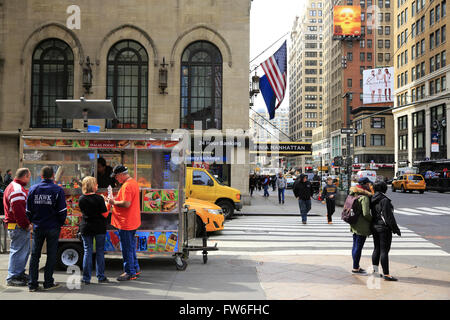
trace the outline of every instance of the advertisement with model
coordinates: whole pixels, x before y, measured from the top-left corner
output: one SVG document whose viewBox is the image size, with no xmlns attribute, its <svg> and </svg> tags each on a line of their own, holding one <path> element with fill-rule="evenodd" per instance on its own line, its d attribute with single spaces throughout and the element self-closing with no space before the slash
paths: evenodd
<svg viewBox="0 0 450 320">
<path fill-rule="evenodd" d="M 393 77 L 394 69 L 393 67 L 386 67 L 384 68 L 369 69 L 363 71 L 363 104 L 386 103 L 393 102 L 394 96 L 394 81 Z"/>
</svg>

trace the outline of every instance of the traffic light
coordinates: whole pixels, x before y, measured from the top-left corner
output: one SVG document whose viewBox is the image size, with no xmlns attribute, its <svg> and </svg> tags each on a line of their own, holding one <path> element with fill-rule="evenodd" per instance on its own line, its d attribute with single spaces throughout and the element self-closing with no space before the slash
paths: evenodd
<svg viewBox="0 0 450 320">
<path fill-rule="evenodd" d="M 343 166 L 343 158 L 341 156 L 337 156 L 333 158 L 334 162 L 334 166 L 340 167 Z"/>
</svg>

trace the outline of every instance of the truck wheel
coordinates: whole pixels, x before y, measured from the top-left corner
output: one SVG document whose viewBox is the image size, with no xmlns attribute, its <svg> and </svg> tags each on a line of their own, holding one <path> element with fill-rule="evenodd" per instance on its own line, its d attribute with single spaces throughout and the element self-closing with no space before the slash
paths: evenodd
<svg viewBox="0 0 450 320">
<path fill-rule="evenodd" d="M 220 200 L 222 201 L 217 202 L 217 205 L 222 208 L 222 209 L 225 219 L 229 219 L 234 213 L 234 207 L 230 202 L 225 200 Z"/>
<path fill-rule="evenodd" d="M 68 266 L 75 265 L 81 268 L 83 260 L 83 249 L 80 243 L 61 243 L 58 248 L 57 255 L 57 268 L 61 270 L 66 270 Z"/>
</svg>

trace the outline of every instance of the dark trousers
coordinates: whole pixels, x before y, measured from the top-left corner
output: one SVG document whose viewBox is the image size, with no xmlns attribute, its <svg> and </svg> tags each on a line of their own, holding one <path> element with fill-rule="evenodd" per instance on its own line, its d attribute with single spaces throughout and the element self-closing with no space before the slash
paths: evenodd
<svg viewBox="0 0 450 320">
<path fill-rule="evenodd" d="M 136 273 L 140 271 L 140 268 L 138 262 L 136 251 L 136 237 L 135 239 L 136 230 L 119 230 L 119 236 L 122 249 L 124 272 L 133 277 Z"/>
<path fill-rule="evenodd" d="M 250 186 L 250 190 L 249 188 L 250 192 L 251 197 L 252 196 L 255 188 L 254 186 Z"/>
<path fill-rule="evenodd" d="M 353 267 L 356 270 L 360 268 L 360 265 L 359 265 L 363 247 L 364 247 L 365 242 L 367 237 L 355 234 L 353 234 L 353 245 L 352 249 Z"/>
<path fill-rule="evenodd" d="M 334 214 L 335 210 L 335 199 L 326 198 L 327 215 L 328 221 L 328 222 L 332 222 L 332 215 Z"/>
<path fill-rule="evenodd" d="M 279 188 L 278 191 L 278 195 L 279 203 L 284 203 L 284 199 L 285 189 L 283 188 Z"/>
<path fill-rule="evenodd" d="M 32 238 L 32 249 L 31 253 L 29 277 L 30 277 L 29 284 L 30 288 L 38 288 L 39 262 L 41 255 L 43 244 L 45 240 L 47 243 L 47 257 L 44 274 L 44 288 L 48 288 L 54 284 L 53 273 L 57 258 L 58 242 L 59 237 L 60 233 L 60 228 L 53 229 L 45 230 L 36 229 L 33 231 Z"/>
<path fill-rule="evenodd" d="M 385 275 L 389 274 L 389 261 L 388 254 L 390 250 L 392 241 L 392 234 L 390 230 L 386 230 L 381 232 L 373 232 L 374 250 L 372 256 L 372 265 L 378 266 L 381 259 L 382 270 L 383 268 L 383 274 Z"/>
</svg>

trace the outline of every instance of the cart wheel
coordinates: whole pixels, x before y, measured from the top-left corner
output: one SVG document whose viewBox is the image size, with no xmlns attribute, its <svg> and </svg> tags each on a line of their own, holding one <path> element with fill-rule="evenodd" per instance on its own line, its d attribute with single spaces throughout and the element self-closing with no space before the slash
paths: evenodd
<svg viewBox="0 0 450 320">
<path fill-rule="evenodd" d="M 180 256 L 182 255 L 177 255 L 175 258 L 175 262 L 177 270 L 183 271 L 185 270 L 187 266 L 187 262 Z"/>
<path fill-rule="evenodd" d="M 203 253 L 203 263 L 206 264 L 208 260 L 208 258 L 207 253 Z"/>
</svg>

